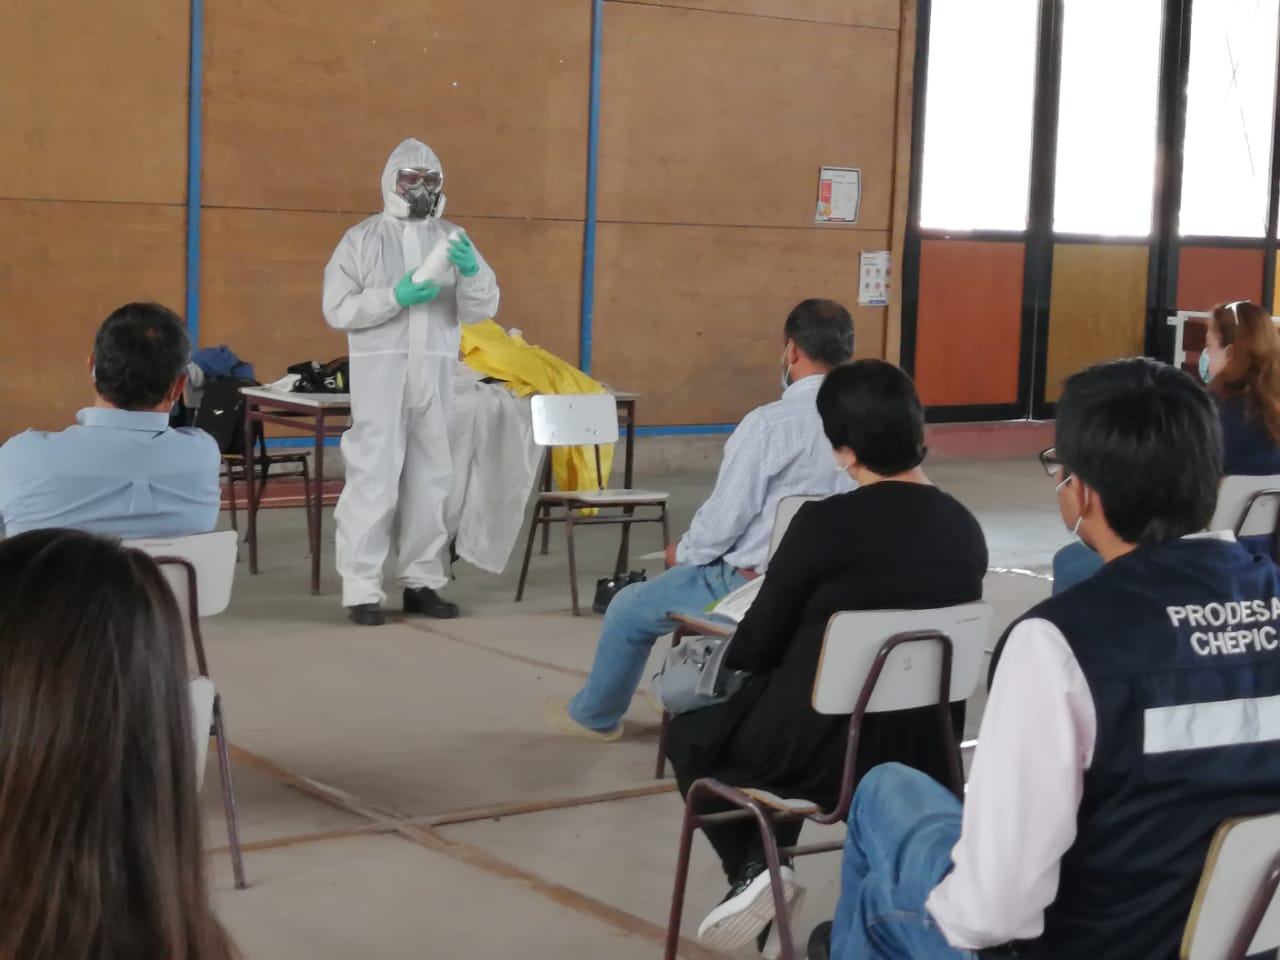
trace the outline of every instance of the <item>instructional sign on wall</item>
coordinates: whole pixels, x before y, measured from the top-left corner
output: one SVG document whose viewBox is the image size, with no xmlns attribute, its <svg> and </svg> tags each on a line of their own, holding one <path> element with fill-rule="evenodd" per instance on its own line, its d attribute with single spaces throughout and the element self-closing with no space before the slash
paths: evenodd
<svg viewBox="0 0 1280 960">
<path fill-rule="evenodd" d="M 890 269 L 890 251 L 862 251 L 860 255 L 860 280 L 858 304 L 864 306 L 887 306 Z"/>
<path fill-rule="evenodd" d="M 856 223 L 860 207 L 861 191 L 861 173 L 859 168 L 821 167 L 815 221 L 819 223 Z"/>
</svg>

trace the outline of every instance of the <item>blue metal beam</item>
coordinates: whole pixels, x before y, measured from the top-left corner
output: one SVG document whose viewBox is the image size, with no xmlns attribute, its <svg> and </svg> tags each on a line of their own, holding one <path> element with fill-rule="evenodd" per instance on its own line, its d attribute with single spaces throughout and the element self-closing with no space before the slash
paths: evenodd
<svg viewBox="0 0 1280 960">
<path fill-rule="evenodd" d="M 189 75 L 189 99 L 186 250 L 186 317 L 189 338 L 194 350 L 199 344 L 200 238 L 202 143 L 203 27 L 203 0 L 191 0 Z"/>
<path fill-rule="evenodd" d="M 589 375 L 592 368 L 595 256 L 596 248 L 597 191 L 602 51 L 603 0 L 593 0 L 589 106 L 588 153 L 581 298 L 580 339 L 580 368 Z"/>
</svg>

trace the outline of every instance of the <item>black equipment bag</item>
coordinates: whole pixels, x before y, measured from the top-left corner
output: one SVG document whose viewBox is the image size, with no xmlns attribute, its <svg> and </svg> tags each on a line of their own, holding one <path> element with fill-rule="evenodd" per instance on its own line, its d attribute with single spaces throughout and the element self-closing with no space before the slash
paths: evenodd
<svg viewBox="0 0 1280 960">
<path fill-rule="evenodd" d="M 299 375 L 299 379 L 293 388 L 293 392 L 343 394 L 350 392 L 350 378 L 348 357 L 342 356 L 334 359 L 325 364 L 314 361 L 307 361 L 289 366 L 287 373 Z"/>
<path fill-rule="evenodd" d="M 256 381 L 237 378 L 218 378 L 206 382 L 199 407 L 195 411 L 194 426 L 204 430 L 215 439 L 223 455 L 245 455 L 244 418 L 244 398 L 240 391 L 241 387 L 258 385 Z"/>
</svg>

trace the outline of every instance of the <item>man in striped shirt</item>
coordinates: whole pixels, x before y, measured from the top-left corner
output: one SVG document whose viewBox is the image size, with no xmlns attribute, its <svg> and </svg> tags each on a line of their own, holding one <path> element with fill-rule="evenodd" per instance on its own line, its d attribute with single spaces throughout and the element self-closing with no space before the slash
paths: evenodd
<svg viewBox="0 0 1280 960">
<path fill-rule="evenodd" d="M 622 718 L 635 694 L 655 640 L 676 629 L 669 613 L 698 614 L 736 588 L 764 572 L 777 503 L 791 495 L 827 495 L 852 488 L 845 472 L 836 470 L 816 407 L 816 394 L 826 372 L 852 358 L 854 334 L 850 313 L 835 301 L 811 299 L 799 304 L 785 320 L 781 399 L 750 411 L 728 439 L 714 491 L 695 514 L 688 533 L 667 548 L 667 571 L 652 580 L 631 585 L 617 595 L 607 610 L 591 673 L 583 689 L 572 699 L 550 698 L 544 706 L 544 717 L 553 730 L 600 741 L 615 741 L 623 735 Z"/>
</svg>

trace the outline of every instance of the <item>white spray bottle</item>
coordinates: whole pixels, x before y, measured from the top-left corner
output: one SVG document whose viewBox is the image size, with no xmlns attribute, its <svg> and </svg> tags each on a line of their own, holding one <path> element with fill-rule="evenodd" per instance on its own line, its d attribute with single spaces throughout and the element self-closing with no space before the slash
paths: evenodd
<svg viewBox="0 0 1280 960">
<path fill-rule="evenodd" d="M 446 276 L 446 271 L 452 266 L 448 257 L 450 243 L 457 238 L 466 234 L 462 228 L 455 228 L 450 231 L 434 245 L 419 268 L 414 272 L 412 279 L 414 283 L 422 283 L 428 280 L 433 280 L 442 283 Z"/>
</svg>

